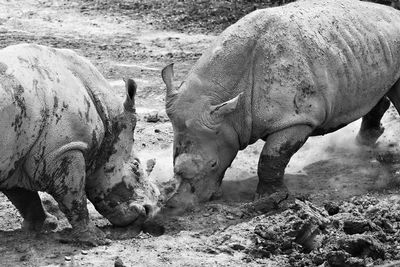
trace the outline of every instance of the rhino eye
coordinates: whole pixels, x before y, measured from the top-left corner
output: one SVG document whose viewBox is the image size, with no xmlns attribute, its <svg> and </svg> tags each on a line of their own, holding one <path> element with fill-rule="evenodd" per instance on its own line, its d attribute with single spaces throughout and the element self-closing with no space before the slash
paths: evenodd
<svg viewBox="0 0 400 267">
<path fill-rule="evenodd" d="M 188 140 L 189 141 L 186 141 L 185 145 L 186 147 L 190 147 L 192 145 L 192 141 Z"/>
<path fill-rule="evenodd" d="M 214 169 L 217 167 L 217 161 L 215 160 L 214 159 L 211 163 L 211 168 Z"/>
</svg>

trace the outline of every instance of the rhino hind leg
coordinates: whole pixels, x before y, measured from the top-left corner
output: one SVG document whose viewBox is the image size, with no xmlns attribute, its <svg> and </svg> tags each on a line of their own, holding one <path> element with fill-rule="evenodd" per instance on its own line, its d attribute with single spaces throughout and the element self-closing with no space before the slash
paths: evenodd
<svg viewBox="0 0 400 267">
<path fill-rule="evenodd" d="M 87 200 L 85 190 L 85 161 L 81 151 L 68 151 L 57 157 L 53 163 L 49 174 L 52 180 L 52 184 L 49 189 L 49 192 L 57 202 L 61 210 L 66 216 L 72 227 L 72 232 L 69 234 L 65 234 L 59 238 L 61 242 L 78 242 L 94 246 L 107 244 L 107 241 L 103 232 L 90 222 L 87 206 Z"/>
<path fill-rule="evenodd" d="M 400 80 L 398 80 L 395 84 L 390 90 L 387 95 L 389 99 L 393 104 L 399 114 L 400 114 Z"/>
<path fill-rule="evenodd" d="M 356 141 L 359 145 L 372 146 L 376 143 L 377 139 L 382 135 L 384 131 L 384 127 L 382 127 L 381 123 L 381 119 L 389 107 L 391 102 L 384 96 L 375 106 L 373 109 L 364 116 L 363 115 L 361 126 L 358 134 L 356 138 Z"/>
<path fill-rule="evenodd" d="M 259 159 L 258 168 L 258 173 L 259 181 L 256 192 L 258 198 L 271 195 L 271 194 L 284 191 L 288 191 L 283 179 L 284 177 L 284 171 L 292 155 L 298 151 L 308 138 L 312 131 L 312 127 L 305 125 L 296 125 L 274 133 L 268 136 L 265 143 Z"/>
<path fill-rule="evenodd" d="M 24 220 L 22 228 L 28 231 L 48 231 L 53 230 L 57 228 L 57 218 L 44 210 L 38 192 L 28 190 L 21 188 L 12 188 L 14 189 L 2 190 L 2 191 L 14 205 L 20 213 Z"/>
</svg>

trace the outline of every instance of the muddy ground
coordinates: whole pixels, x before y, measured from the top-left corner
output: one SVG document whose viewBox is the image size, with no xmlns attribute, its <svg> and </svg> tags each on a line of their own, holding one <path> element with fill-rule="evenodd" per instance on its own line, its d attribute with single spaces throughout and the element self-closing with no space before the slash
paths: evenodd
<svg viewBox="0 0 400 267">
<path fill-rule="evenodd" d="M 0 266 L 114 266 L 166 266 L 372 266 L 400 260 L 400 198 L 398 194 L 400 174 L 400 151 L 398 139 L 400 123 L 398 114 L 392 109 L 383 117 L 386 130 L 375 149 L 359 148 L 354 143 L 359 121 L 333 134 L 310 139 L 291 161 L 285 177 L 290 189 L 300 197 L 285 210 L 259 214 L 248 212 L 245 205 L 252 200 L 256 184 L 256 166 L 263 143 L 259 142 L 240 153 L 226 174 L 222 187 L 221 198 L 201 206 L 180 217 L 163 218 L 167 233 L 158 237 L 132 229 L 115 229 L 90 206 L 91 219 L 108 234 L 112 241 L 110 245 L 92 248 L 78 245 L 62 244 L 55 240 L 57 233 L 32 235 L 20 231 L 21 217 L 7 199 L 0 193 Z M 211 32 L 206 34 L 186 32 L 209 32 L 209 30 L 182 31 L 161 30 L 170 28 L 152 22 L 151 18 L 130 16 L 129 11 L 113 12 L 87 5 L 97 2 L 30 0 L 0 0 L 0 47 L 23 42 L 31 42 L 64 48 L 70 48 L 89 58 L 111 83 L 116 94 L 123 95 L 122 77 L 132 77 L 137 81 L 139 88 L 137 99 L 138 122 L 135 135 L 135 148 L 143 162 L 147 159 L 156 158 L 157 164 L 150 178 L 158 182 L 166 181 L 172 176 L 171 153 L 172 130 L 164 111 L 164 89 L 160 76 L 161 67 L 175 61 L 175 75 L 179 83 L 196 60 L 215 37 Z M 49 195 L 43 194 L 45 206 L 61 220 L 57 231 L 65 231 L 69 226 Z M 148 119 L 149 114 L 157 119 Z"/>
</svg>

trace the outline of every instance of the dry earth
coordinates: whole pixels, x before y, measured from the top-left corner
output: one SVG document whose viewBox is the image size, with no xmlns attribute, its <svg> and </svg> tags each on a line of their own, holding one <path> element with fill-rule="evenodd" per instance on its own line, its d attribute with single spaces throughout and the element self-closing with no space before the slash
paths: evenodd
<svg viewBox="0 0 400 267">
<path fill-rule="evenodd" d="M 32 235 L 20 231 L 21 217 L 7 199 L 0 193 L 0 266 L 114 266 L 166 266 L 371 266 L 400 260 L 400 199 L 398 195 L 400 156 L 397 136 L 400 130 L 399 117 L 392 108 L 384 117 L 386 132 L 375 149 L 359 148 L 353 144 L 359 121 L 333 134 L 310 139 L 291 161 L 285 178 L 291 190 L 300 194 L 302 200 L 290 205 L 286 211 L 277 211 L 266 214 L 248 214 L 242 205 L 252 200 L 257 181 L 255 176 L 258 156 L 263 144 L 259 142 L 240 153 L 227 173 L 222 188 L 221 198 L 201 206 L 180 217 L 164 217 L 161 222 L 166 226 L 166 234 L 157 237 L 147 233 L 139 233 L 133 228 L 121 229 L 113 228 L 90 206 L 91 219 L 107 233 L 112 240 L 111 245 L 92 248 L 83 246 L 59 243 L 56 239 L 57 233 Z M 33 42 L 57 47 L 70 48 L 89 58 L 109 80 L 116 94 L 123 95 L 122 77 L 133 77 L 140 87 L 137 98 L 138 122 L 135 135 L 135 147 L 143 162 L 147 159 L 156 158 L 157 164 L 150 178 L 160 182 L 169 180 L 172 170 L 171 153 L 172 129 L 163 109 L 164 89 L 160 76 L 160 69 L 168 63 L 175 62 L 177 82 L 183 79 L 191 66 L 213 39 L 214 35 L 190 34 L 158 30 L 145 21 L 135 20 L 127 16 L 94 11 L 86 12 L 78 2 L 58 1 L 33 1 L 0 0 L 0 47 L 23 42 Z M 50 196 L 42 194 L 46 207 L 61 220 L 58 232 L 69 227 L 67 221 L 58 210 Z M 149 116 L 153 116 L 155 122 L 149 122 Z"/>
</svg>

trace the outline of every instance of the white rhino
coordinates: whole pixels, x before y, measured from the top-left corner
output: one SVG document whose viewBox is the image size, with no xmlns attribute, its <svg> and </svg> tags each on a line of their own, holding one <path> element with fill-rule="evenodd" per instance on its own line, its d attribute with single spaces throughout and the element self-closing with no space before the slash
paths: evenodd
<svg viewBox="0 0 400 267">
<path fill-rule="evenodd" d="M 24 219 L 23 227 L 29 230 L 40 230 L 44 227 L 52 225 L 52 219 L 44 210 L 37 191 L 44 191 L 52 195 L 72 226 L 72 239 L 91 244 L 104 244 L 106 236 L 89 221 L 87 206 L 87 198 L 94 204 L 95 208 L 114 225 L 125 226 L 137 220 L 144 220 L 157 200 L 158 190 L 144 178 L 139 160 L 132 154 L 133 134 L 136 124 L 134 98 L 136 91 L 136 83 L 129 78 L 126 82 L 126 99 L 123 103 L 113 92 L 106 80 L 90 62 L 72 51 L 65 49 L 55 49 L 38 45 L 22 44 L 7 47 L 0 51 L 0 189 L 18 209 Z"/>
<path fill-rule="evenodd" d="M 380 119 L 389 106 L 389 99 L 400 112 L 400 12 L 390 7 L 372 3 L 352 0 L 308 0 L 291 3 L 284 6 L 254 11 L 226 29 L 196 63 L 178 90 L 173 87 L 173 69 L 171 64 L 163 69 L 162 76 L 167 88 L 166 109 L 174 130 L 174 166 L 175 178 L 181 184 L 166 206 L 179 209 L 199 201 L 206 201 L 217 191 L 225 172 L 239 151 L 260 139 L 265 141 L 258 165 L 258 198 L 287 190 L 283 181 L 284 171 L 291 157 L 302 146 L 309 136 L 325 134 L 336 130 L 362 117 L 363 121 L 358 137 L 360 143 L 373 144 L 382 133 Z"/>
</svg>

